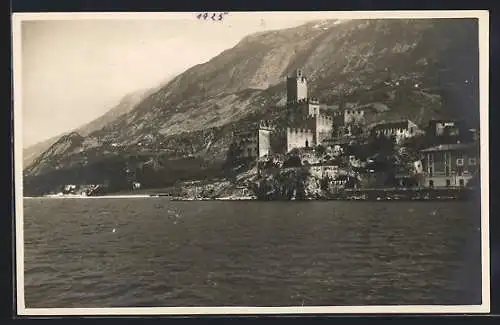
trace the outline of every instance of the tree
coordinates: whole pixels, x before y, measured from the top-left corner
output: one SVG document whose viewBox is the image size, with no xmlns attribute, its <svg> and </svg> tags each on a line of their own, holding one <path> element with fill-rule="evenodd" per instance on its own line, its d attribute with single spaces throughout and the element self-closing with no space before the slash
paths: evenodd
<svg viewBox="0 0 500 325">
<path fill-rule="evenodd" d="M 379 154 L 386 156 L 390 156 L 394 155 L 395 151 L 396 142 L 395 137 L 388 137 L 381 135 L 380 135 L 369 138 L 368 148 L 370 155 Z"/>
<path fill-rule="evenodd" d="M 324 146 L 320 144 L 316 146 L 316 152 L 320 155 L 324 155 L 326 153 L 326 149 L 325 146 Z"/>
<path fill-rule="evenodd" d="M 320 182 L 320 188 L 324 191 L 328 191 L 329 187 L 330 178 L 328 176 L 323 178 L 322 178 Z"/>
<path fill-rule="evenodd" d="M 300 167 L 302 166 L 302 162 L 299 156 L 294 155 L 290 157 L 283 163 L 283 168 L 296 167 Z"/>
<path fill-rule="evenodd" d="M 363 133 L 363 129 L 360 125 L 356 124 L 353 124 L 351 127 L 351 134 L 354 136 L 358 136 L 362 134 Z"/>
<path fill-rule="evenodd" d="M 355 177 L 348 176 L 346 180 L 347 180 L 345 186 L 347 188 L 355 188 L 359 187 L 359 180 Z"/>
<path fill-rule="evenodd" d="M 225 163 L 223 164 L 226 166 L 231 166 L 235 164 L 237 162 L 238 158 L 242 151 L 242 149 L 238 147 L 235 143 L 231 143 L 228 150 Z"/>
</svg>

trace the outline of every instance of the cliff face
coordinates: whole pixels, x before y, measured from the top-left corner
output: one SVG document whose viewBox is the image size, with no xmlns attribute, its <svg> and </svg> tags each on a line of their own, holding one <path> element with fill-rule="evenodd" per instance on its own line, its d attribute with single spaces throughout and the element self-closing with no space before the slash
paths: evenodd
<svg viewBox="0 0 500 325">
<path fill-rule="evenodd" d="M 96 159 L 101 160 L 109 155 L 151 150 L 161 151 L 171 158 L 194 156 L 214 163 L 223 161 L 230 141 L 230 131 L 262 118 L 279 117 L 286 97 L 284 82 L 286 75 L 299 67 L 308 75 L 309 94 L 329 103 L 349 102 L 372 110 L 371 119 L 376 120 L 399 118 L 409 118 L 422 124 L 430 118 L 445 117 L 466 118 L 473 123 L 478 121 L 478 39 L 477 20 L 446 19 L 442 20 L 357 20 L 340 23 L 334 20 L 308 23 L 299 27 L 250 35 L 234 47 L 223 52 L 208 62 L 193 67 L 129 107 L 128 111 L 102 123 L 94 123 L 94 127 L 80 134 L 83 138 L 70 145 L 63 141 L 53 144 L 62 148 L 52 148 L 44 153 L 25 172 L 33 183 L 39 175 L 51 173 L 58 169 L 68 169 L 77 161 L 86 161 L 89 165 Z"/>
</svg>

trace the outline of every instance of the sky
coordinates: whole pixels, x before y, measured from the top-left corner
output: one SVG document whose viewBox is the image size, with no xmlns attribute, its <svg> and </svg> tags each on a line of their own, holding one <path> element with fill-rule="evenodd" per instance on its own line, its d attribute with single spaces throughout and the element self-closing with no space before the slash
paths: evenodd
<svg viewBox="0 0 500 325">
<path fill-rule="evenodd" d="M 223 22 L 199 21 L 192 13 L 181 19 L 135 19 L 130 16 L 126 19 L 80 19 L 30 20 L 21 22 L 22 72 L 22 96 L 23 144 L 24 148 L 49 138 L 74 129 L 100 116 L 113 107 L 125 94 L 158 86 L 194 65 L 205 62 L 227 49 L 237 44 L 244 36 L 260 31 L 293 27 L 307 22 L 310 18 L 297 17 L 292 19 L 262 19 L 257 16 L 243 19 L 232 19 L 231 15 L 226 15 Z"/>
</svg>

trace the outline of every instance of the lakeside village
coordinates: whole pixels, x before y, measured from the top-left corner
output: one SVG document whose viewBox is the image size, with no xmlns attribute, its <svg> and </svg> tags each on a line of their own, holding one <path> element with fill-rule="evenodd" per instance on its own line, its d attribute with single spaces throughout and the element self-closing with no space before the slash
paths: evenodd
<svg viewBox="0 0 500 325">
<path fill-rule="evenodd" d="M 377 200 L 398 200 L 467 199 L 479 185 L 479 131 L 467 125 L 466 121 L 446 120 L 431 120 L 424 128 L 409 120 L 386 121 L 368 124 L 366 118 L 369 113 L 365 107 L 349 105 L 342 107 L 320 103 L 317 99 L 308 97 L 307 77 L 298 69 L 286 81 L 286 117 L 281 120 L 266 120 L 244 130 L 235 130 L 228 154 L 228 161 L 240 171 L 231 179 L 186 182 L 165 193 L 149 196 L 169 196 L 179 200 L 241 200 L 245 199 L 272 200 L 370 199 Z M 69 193 L 77 188 L 73 185 L 67 185 L 64 193 Z M 133 188 L 138 190 L 142 184 L 134 181 Z"/>
</svg>

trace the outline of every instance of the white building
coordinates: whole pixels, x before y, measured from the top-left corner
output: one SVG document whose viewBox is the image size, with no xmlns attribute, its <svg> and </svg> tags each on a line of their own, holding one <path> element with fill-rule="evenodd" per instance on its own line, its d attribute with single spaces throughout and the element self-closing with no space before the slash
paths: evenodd
<svg viewBox="0 0 500 325">
<path fill-rule="evenodd" d="M 403 120 L 401 121 L 395 121 L 378 123 L 371 128 L 371 132 L 373 135 L 390 137 L 394 136 L 397 142 L 400 143 L 405 139 L 410 138 L 423 133 L 423 131 L 419 128 L 417 124 L 409 120 Z"/>
</svg>

